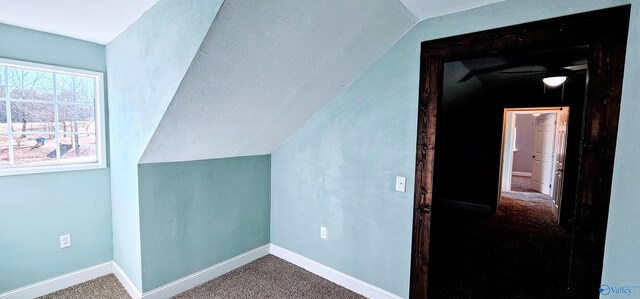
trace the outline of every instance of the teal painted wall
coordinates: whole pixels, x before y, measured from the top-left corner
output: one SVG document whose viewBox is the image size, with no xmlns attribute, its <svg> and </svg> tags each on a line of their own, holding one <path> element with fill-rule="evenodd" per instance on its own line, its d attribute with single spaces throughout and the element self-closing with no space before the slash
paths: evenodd
<svg viewBox="0 0 640 299">
<path fill-rule="evenodd" d="M 112 260 L 112 244 L 109 169 L 10 176 L 0 176 L 0 293 Z M 0 57 L 46 64 L 90 70 L 101 72 L 105 72 L 104 46 L 51 34 L 0 24 Z M 71 234 L 72 246 L 65 249 L 59 249 L 59 235 Z"/>
<path fill-rule="evenodd" d="M 100 72 L 106 71 L 105 60 L 105 47 L 102 45 L 62 36 L 8 25 L 0 23 L 0 56 L 4 58 L 68 67 L 77 68 Z"/>
<path fill-rule="evenodd" d="M 625 4 L 630 1 L 539 1 L 511 0 L 471 10 L 426 20 L 419 23 L 300 129 L 272 154 L 272 187 L 271 242 L 403 297 L 407 297 L 409 287 L 412 203 L 413 191 L 419 68 L 419 48 L 422 41 L 489 29 Z M 640 144 L 640 118 L 635 117 L 640 111 L 640 86 L 632 83 L 640 81 L 640 28 L 637 5 L 640 1 L 632 0 L 634 4 L 624 86 L 622 110 L 608 233 L 603 281 L 613 285 L 640 284 L 640 238 L 636 228 L 640 226 L 640 202 L 635 195 L 640 194 L 639 176 L 640 160 L 634 153 Z M 407 176 L 407 193 L 394 192 L 395 175 Z M 319 238 L 320 225 L 327 225 L 329 238 L 325 241 Z"/>
<path fill-rule="evenodd" d="M 125 31 L 106 46 L 106 61 L 109 77 L 108 84 L 110 103 L 109 107 L 111 126 L 110 130 L 111 180 L 114 260 L 126 273 L 138 289 L 142 289 L 140 237 L 140 215 L 138 193 L 138 162 L 179 85 L 222 3 L 222 0 L 206 1 L 161 0 Z"/>
<path fill-rule="evenodd" d="M 150 164 L 141 164 L 139 170 L 139 181 L 141 222 L 143 283 L 144 291 L 148 291 L 269 243 L 270 191 L 270 155 L 255 156 L 185 162 Z"/>
<path fill-rule="evenodd" d="M 416 138 L 418 43 L 415 36 L 401 40 L 292 136 L 272 156 L 272 193 L 271 242 L 349 275 L 399 295 L 406 296 L 409 276 L 414 159 Z M 395 192 L 395 176 L 407 176 L 407 193 Z M 319 239 L 320 225 L 328 228 L 328 240 Z"/>
</svg>

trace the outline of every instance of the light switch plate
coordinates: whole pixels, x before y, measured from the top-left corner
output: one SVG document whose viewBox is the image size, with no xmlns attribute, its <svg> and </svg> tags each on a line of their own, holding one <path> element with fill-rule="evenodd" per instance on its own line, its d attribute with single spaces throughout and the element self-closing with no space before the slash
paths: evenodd
<svg viewBox="0 0 640 299">
<path fill-rule="evenodd" d="M 406 192 L 406 177 L 398 176 L 396 178 L 396 191 L 402 192 Z"/>
</svg>

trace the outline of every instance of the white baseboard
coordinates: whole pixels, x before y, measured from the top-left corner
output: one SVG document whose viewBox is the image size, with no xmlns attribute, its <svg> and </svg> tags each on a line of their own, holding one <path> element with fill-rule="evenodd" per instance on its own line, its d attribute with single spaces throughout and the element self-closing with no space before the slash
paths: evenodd
<svg viewBox="0 0 640 299">
<path fill-rule="evenodd" d="M 319 263 L 293 252 L 273 244 L 268 244 L 247 252 L 150 291 L 142 293 L 133 283 L 122 269 L 113 261 L 87 268 L 0 294 L 0 299 L 13 299 L 32 298 L 48 294 L 95 278 L 113 273 L 133 299 L 143 299 L 168 298 L 181 293 L 269 254 L 271 254 L 283 259 L 337 284 L 369 298 L 397 299 L 401 297 Z"/>
<path fill-rule="evenodd" d="M 33 298 L 48 294 L 92 279 L 112 273 L 112 262 L 108 262 L 76 271 L 53 278 L 36 283 L 0 294 L 0 298 L 4 299 Z"/>
<path fill-rule="evenodd" d="M 114 261 L 112 264 L 112 271 L 121 284 L 132 298 L 133 299 L 140 299 L 142 296 L 140 291 L 121 268 L 120 268 L 118 264 Z"/>
<path fill-rule="evenodd" d="M 402 298 L 396 295 L 360 280 L 317 262 L 298 254 L 278 246 L 274 244 L 270 244 L 270 252 L 271 254 L 287 261 L 328 280 L 353 291 L 366 297 L 375 299 L 382 298 L 386 299 L 390 298 L 397 299 Z"/>
<path fill-rule="evenodd" d="M 512 175 L 515 176 L 528 177 L 532 177 L 532 173 L 526 172 L 522 172 L 512 171 Z"/>
<path fill-rule="evenodd" d="M 250 251 L 227 260 L 205 269 L 175 281 L 150 291 L 143 293 L 142 298 L 168 298 L 183 292 L 242 266 L 269 254 L 269 244 L 263 246 Z"/>
<path fill-rule="evenodd" d="M 112 261 L 77 271 L 63 275 L 0 294 L 0 299 L 14 299 L 33 298 L 48 294 L 96 278 L 113 273 L 125 289 L 133 299 L 150 298 L 168 298 L 183 292 L 251 262 L 259 258 L 269 254 L 269 244 L 263 246 L 237 256 L 200 271 L 145 293 L 143 295 L 118 264 Z"/>
</svg>

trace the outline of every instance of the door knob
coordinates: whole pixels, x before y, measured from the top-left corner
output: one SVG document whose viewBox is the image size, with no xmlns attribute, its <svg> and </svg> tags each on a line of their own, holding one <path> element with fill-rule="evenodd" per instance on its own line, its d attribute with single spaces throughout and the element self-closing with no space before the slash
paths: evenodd
<svg viewBox="0 0 640 299">
<path fill-rule="evenodd" d="M 533 158 L 535 158 L 535 155 L 530 156 Z"/>
</svg>

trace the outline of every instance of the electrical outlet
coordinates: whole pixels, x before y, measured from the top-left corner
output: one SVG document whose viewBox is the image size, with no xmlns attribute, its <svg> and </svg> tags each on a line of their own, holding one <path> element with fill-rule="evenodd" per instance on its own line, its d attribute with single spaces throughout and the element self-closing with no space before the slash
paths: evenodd
<svg viewBox="0 0 640 299">
<path fill-rule="evenodd" d="M 71 239 L 69 234 L 65 235 L 62 235 L 59 237 L 60 241 L 60 248 L 64 248 L 72 246 L 71 245 Z"/>
<path fill-rule="evenodd" d="M 321 225 L 320 232 L 320 236 L 322 239 L 326 239 L 328 238 L 327 229 L 326 227 L 322 226 Z"/>
</svg>

